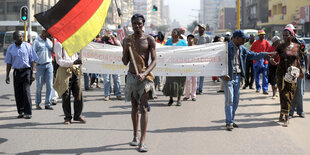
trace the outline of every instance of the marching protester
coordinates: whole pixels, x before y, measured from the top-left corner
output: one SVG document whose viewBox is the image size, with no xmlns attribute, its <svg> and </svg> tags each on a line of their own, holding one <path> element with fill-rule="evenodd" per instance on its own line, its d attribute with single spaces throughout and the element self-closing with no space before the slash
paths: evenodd
<svg viewBox="0 0 310 155">
<path fill-rule="evenodd" d="M 183 95 L 186 77 L 174 76 L 170 76 L 166 77 L 166 82 L 163 89 L 163 94 L 170 97 L 168 104 L 168 106 L 171 106 L 173 103 L 173 97 L 177 97 L 177 106 L 181 106 L 181 96 Z M 180 39 L 180 35 L 181 33 L 179 29 L 177 28 L 176 28 L 172 30 L 172 39 L 167 40 L 166 44 L 164 45 L 169 46 L 187 46 L 187 43 L 182 39 Z"/>
<path fill-rule="evenodd" d="M 182 40 L 187 41 L 187 37 L 185 35 L 185 28 L 183 27 L 181 27 L 179 28 L 180 32 L 180 39 L 184 39 Z"/>
<path fill-rule="evenodd" d="M 276 73 L 277 65 L 279 62 L 279 57 L 275 58 L 276 64 L 274 65 L 270 63 L 269 62 L 268 69 L 268 81 L 272 87 L 272 91 L 273 95 L 272 94 L 272 99 L 275 99 L 277 97 L 276 92 L 277 94 L 277 89 L 278 89 L 276 85 Z M 275 35 L 272 39 L 272 46 L 270 46 L 267 50 L 267 52 L 274 52 L 277 47 L 280 43 L 280 37 L 276 36 Z"/>
<path fill-rule="evenodd" d="M 245 88 L 249 87 L 249 89 L 253 89 L 254 77 L 254 71 L 253 64 L 253 60 L 247 60 L 246 65 L 246 73 L 245 84 L 243 88 L 243 89 L 247 89 Z M 250 38 L 249 41 L 244 44 L 244 46 L 250 50 L 252 46 L 255 41 L 255 36 L 254 34 L 250 34 Z"/>
<path fill-rule="evenodd" d="M 221 42 L 221 37 L 219 36 L 215 36 L 213 40 L 213 42 Z M 219 77 L 217 76 L 212 76 L 212 80 L 215 84 L 215 81 L 220 82 Z"/>
<path fill-rule="evenodd" d="M 35 80 L 36 74 L 36 64 L 35 62 L 38 58 L 37 54 L 34 51 L 30 44 L 26 42 L 23 42 L 23 37 L 21 31 L 15 31 L 13 34 L 13 38 L 15 41 L 15 43 L 11 44 L 7 50 L 5 61 L 7 65 L 6 72 L 6 84 L 10 84 L 10 79 L 9 75 L 12 67 L 14 69 L 13 76 L 14 93 L 15 97 L 18 115 L 17 118 L 21 118 L 30 119 L 32 115 L 32 104 L 30 88 L 31 83 Z"/>
<path fill-rule="evenodd" d="M 282 33 L 284 42 L 277 46 L 276 50 L 277 54 L 271 59 L 271 63 L 276 64 L 276 63 L 273 59 L 279 56 L 280 58 L 276 73 L 277 81 L 277 85 L 279 90 L 280 98 L 280 102 L 281 108 L 279 120 L 284 122 L 284 127 L 287 127 L 289 123 L 289 112 L 293 98 L 296 92 L 297 80 L 298 77 L 302 78 L 304 77 L 299 60 L 299 56 L 298 52 L 299 48 L 297 44 L 292 42 L 293 39 L 295 34 L 292 28 L 286 27 L 283 31 Z"/>
<path fill-rule="evenodd" d="M 166 45 L 165 44 L 167 40 L 166 40 L 164 35 L 160 30 L 157 35 L 157 37 L 156 42 L 162 45 Z M 155 85 L 155 89 L 158 89 L 158 91 L 161 91 L 161 76 L 155 76 L 154 85 Z"/>
<path fill-rule="evenodd" d="M 77 75 L 81 74 L 80 70 L 78 65 L 82 64 L 82 60 L 78 58 L 78 54 L 77 53 L 70 57 L 69 56 L 65 50 L 60 42 L 57 42 L 54 48 L 56 61 L 59 66 L 57 70 L 56 79 L 53 87 L 57 91 L 58 95 L 62 97 L 62 106 L 64 113 L 65 117 L 64 118 L 64 124 L 67 125 L 71 124 L 72 117 L 70 100 L 72 92 L 72 94 L 74 98 L 74 109 L 73 120 L 76 121 L 83 123 L 87 123 L 85 119 L 81 117 L 81 115 L 83 107 L 83 97 L 81 92 L 80 94 L 80 88 L 79 81 L 78 83 L 80 77 Z"/>
<path fill-rule="evenodd" d="M 240 90 L 240 82 L 241 76 L 246 76 L 245 71 L 246 62 L 247 58 L 252 59 L 259 59 L 264 58 L 268 56 L 266 52 L 255 53 L 255 52 L 250 51 L 246 48 L 243 45 L 248 37 L 244 34 L 243 30 L 237 30 L 233 32 L 233 37 L 231 41 L 229 42 L 228 47 L 228 74 L 222 77 L 224 86 L 225 100 L 225 107 L 226 125 L 226 129 L 231 132 L 234 128 L 238 128 L 238 126 L 235 122 L 235 114 L 238 107 L 239 102 Z"/>
<path fill-rule="evenodd" d="M 197 76 L 188 76 L 186 77 L 185 92 L 185 97 L 182 99 L 185 101 L 187 101 L 191 96 L 192 100 L 192 101 L 196 101 L 196 97 L 197 81 Z M 194 35 L 191 34 L 187 36 L 188 47 L 189 46 L 194 46 L 194 37 L 195 39 Z"/>
<path fill-rule="evenodd" d="M 104 90 L 104 99 L 105 101 L 109 101 L 110 97 L 111 87 L 111 81 L 113 77 L 114 87 L 114 93 L 116 96 L 118 100 L 122 100 L 121 94 L 121 90 L 120 75 L 118 74 L 103 74 Z M 102 43 L 116 46 L 120 46 L 120 43 L 112 33 L 112 31 L 108 29 L 105 29 L 104 34 L 105 34 L 102 38 Z"/>
<path fill-rule="evenodd" d="M 42 89 L 45 81 L 46 85 L 45 105 L 45 109 L 52 110 L 51 103 L 52 98 L 53 74 L 52 55 L 52 51 L 53 45 L 50 39 L 48 38 L 47 38 L 49 34 L 46 30 L 42 30 L 42 32 L 41 36 L 37 37 L 33 44 L 33 48 L 37 55 L 38 55 L 38 59 L 36 62 L 37 73 L 36 76 L 36 97 L 35 101 L 37 110 L 41 110 L 42 109 L 40 106 L 41 101 Z"/>
<path fill-rule="evenodd" d="M 195 43 L 198 45 L 207 44 L 205 43 L 210 43 L 211 41 L 211 39 L 205 34 L 206 26 L 203 24 L 199 24 L 198 26 L 198 30 L 199 34 L 197 38 L 196 39 Z M 197 80 L 198 84 L 196 85 L 198 85 L 196 93 L 200 95 L 204 93 L 202 92 L 203 90 L 204 76 L 200 76 L 198 82 Z"/>
<path fill-rule="evenodd" d="M 263 94 L 268 94 L 268 79 L 267 74 L 268 64 L 268 60 L 262 59 L 258 60 L 255 60 L 253 61 L 254 73 L 256 89 L 256 92 L 260 92 L 261 87 L 263 91 Z M 257 53 L 264 52 L 268 51 L 267 50 L 270 46 L 269 42 L 265 39 L 265 34 L 266 34 L 264 30 L 259 30 L 258 33 L 259 39 L 254 42 L 251 47 L 251 51 L 253 51 Z M 262 74 L 262 87 L 260 84 L 260 74 Z"/>
<path fill-rule="evenodd" d="M 125 101 L 131 101 L 132 107 L 131 115 L 133 126 L 133 135 L 134 137 L 130 145 L 134 146 L 138 146 L 139 152 L 147 152 L 148 150 L 145 144 L 146 131 L 148 120 L 147 103 L 149 99 L 149 93 L 154 85 L 153 84 L 154 76 L 151 71 L 155 68 L 156 64 L 156 44 L 154 38 L 148 35 L 145 35 L 143 30 L 145 19 L 142 14 L 136 14 L 132 16 L 131 21 L 134 33 L 135 34 L 130 35 L 124 39 L 123 51 L 123 55 L 122 60 L 125 66 L 129 64 L 129 68 L 126 80 L 125 95 Z M 139 116 L 138 109 L 141 114 L 140 124 L 141 122 L 141 138 L 139 139 L 137 134 L 138 130 L 138 124 Z M 130 55 L 130 49 L 132 49 L 132 58 Z M 151 61 L 149 65 L 149 58 L 151 58 Z"/>
<path fill-rule="evenodd" d="M 305 116 L 303 109 L 303 99 L 305 88 L 305 78 L 302 78 L 298 77 L 297 82 L 297 86 L 295 95 L 293 101 L 292 99 L 292 103 L 290 111 L 290 116 L 292 119 L 294 112 L 295 110 L 299 116 L 299 117 L 304 118 Z M 297 44 L 299 48 L 298 52 L 299 56 L 299 60 L 302 72 L 305 74 L 307 62 L 307 54 L 306 45 L 305 41 L 296 34 L 296 28 L 291 24 L 286 25 L 286 27 L 292 28 L 295 34 L 294 38 L 291 41 Z"/>
</svg>

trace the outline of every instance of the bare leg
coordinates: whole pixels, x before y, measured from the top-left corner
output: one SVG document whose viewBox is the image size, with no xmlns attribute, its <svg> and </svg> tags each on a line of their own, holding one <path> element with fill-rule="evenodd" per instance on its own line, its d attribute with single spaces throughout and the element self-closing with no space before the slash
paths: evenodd
<svg viewBox="0 0 310 155">
<path fill-rule="evenodd" d="M 133 134 L 134 137 L 137 137 L 138 125 L 138 121 L 139 117 L 138 112 L 138 104 L 136 100 L 133 96 L 132 94 L 132 102 L 131 100 L 132 105 L 131 118 L 132 118 L 133 130 L 134 131 Z"/>
<path fill-rule="evenodd" d="M 181 97 L 182 96 L 178 96 L 177 99 L 177 101 L 180 101 Z"/>
<path fill-rule="evenodd" d="M 140 122 L 141 124 L 141 137 L 140 141 L 143 145 L 145 141 L 145 139 L 147 126 L 148 120 L 147 104 L 147 102 L 149 98 L 149 97 L 148 93 L 145 93 L 145 91 L 141 98 L 140 102 L 141 118 Z"/>
</svg>

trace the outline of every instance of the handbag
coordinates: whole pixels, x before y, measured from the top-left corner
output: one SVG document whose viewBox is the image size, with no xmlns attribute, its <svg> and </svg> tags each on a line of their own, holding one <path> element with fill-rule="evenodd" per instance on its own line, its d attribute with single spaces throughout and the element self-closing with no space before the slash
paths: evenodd
<svg viewBox="0 0 310 155">
<path fill-rule="evenodd" d="M 289 83 L 297 83 L 297 79 L 298 79 L 300 73 L 300 69 L 294 66 L 291 66 L 287 68 L 287 71 L 284 77 L 284 80 Z"/>
</svg>

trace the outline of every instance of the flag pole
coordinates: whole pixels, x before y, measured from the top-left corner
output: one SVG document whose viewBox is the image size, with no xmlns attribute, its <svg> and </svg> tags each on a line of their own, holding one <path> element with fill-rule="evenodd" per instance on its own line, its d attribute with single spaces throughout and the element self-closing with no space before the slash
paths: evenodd
<svg viewBox="0 0 310 155">
<path fill-rule="evenodd" d="M 139 73 L 136 62 L 134 58 L 134 57 L 131 46 L 129 46 L 129 51 L 132 62 L 136 72 L 136 75 L 140 74 Z M 121 10 L 118 6 L 117 2 L 118 1 L 114 0 L 115 4 L 116 5 L 118 14 L 121 19 L 122 14 L 121 11 Z"/>
</svg>

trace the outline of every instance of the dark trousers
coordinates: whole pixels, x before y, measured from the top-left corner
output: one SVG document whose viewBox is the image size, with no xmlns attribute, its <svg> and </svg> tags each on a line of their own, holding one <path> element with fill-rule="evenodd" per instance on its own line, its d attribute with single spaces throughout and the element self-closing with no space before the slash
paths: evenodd
<svg viewBox="0 0 310 155">
<path fill-rule="evenodd" d="M 246 73 L 245 84 L 246 88 L 248 85 L 251 89 L 253 87 L 254 79 L 254 71 L 253 64 L 253 60 L 247 60 L 246 65 Z"/>
<path fill-rule="evenodd" d="M 73 94 L 74 100 L 74 115 L 73 119 L 78 119 L 80 116 L 82 112 L 83 106 L 83 102 L 82 93 L 81 95 L 81 99 L 80 101 L 78 97 L 79 91 L 79 83 L 78 85 L 79 80 L 77 76 L 74 74 L 72 74 L 72 78 L 71 76 L 69 83 L 69 87 L 67 91 L 62 95 L 62 101 L 63 105 L 62 105 L 65 117 L 64 119 L 66 120 L 70 120 L 72 119 L 71 108 L 71 102 L 70 97 L 71 99 L 71 93 Z"/>
<path fill-rule="evenodd" d="M 16 103 L 18 114 L 22 114 L 23 113 L 29 115 L 33 114 L 32 113 L 32 104 L 30 90 L 30 82 L 31 70 L 30 68 L 28 69 L 23 69 L 19 70 L 15 69 L 13 73 L 14 86 L 14 90 Z"/>
</svg>

